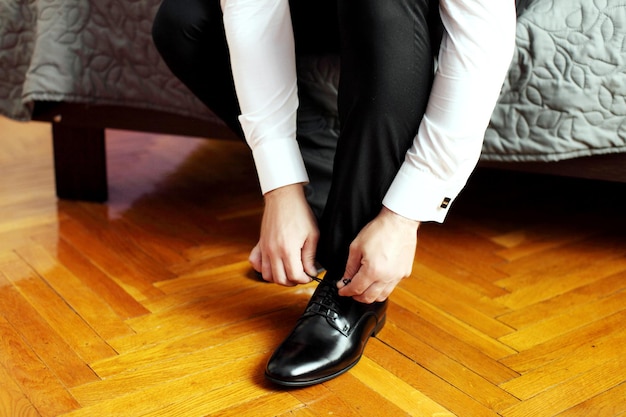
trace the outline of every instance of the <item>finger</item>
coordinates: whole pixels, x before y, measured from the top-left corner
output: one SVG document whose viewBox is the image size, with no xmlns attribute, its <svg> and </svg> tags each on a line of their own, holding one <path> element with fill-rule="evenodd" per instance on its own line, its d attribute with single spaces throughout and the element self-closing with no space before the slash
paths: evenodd
<svg viewBox="0 0 626 417">
<path fill-rule="evenodd" d="M 345 270 L 343 277 L 337 283 L 337 287 L 339 290 L 339 295 L 350 297 L 361 294 L 370 284 L 366 285 L 361 281 L 363 280 L 362 273 L 362 256 L 360 251 L 355 249 L 351 244 Z M 356 283 L 352 284 L 354 280 Z"/>
<path fill-rule="evenodd" d="M 305 284 L 310 282 L 311 278 L 305 273 L 301 259 L 299 256 L 295 255 L 290 258 L 284 266 L 285 271 L 286 275 L 286 279 L 293 284 Z"/>
<path fill-rule="evenodd" d="M 338 281 L 336 285 L 339 290 L 339 294 L 342 296 L 351 296 L 356 294 L 351 294 L 351 290 L 352 291 L 354 286 L 349 289 L 346 287 L 352 283 L 353 279 L 344 277 Z"/>
<path fill-rule="evenodd" d="M 276 257 L 271 260 L 271 266 L 272 272 L 273 282 L 280 285 L 289 287 L 297 285 L 288 278 L 288 274 L 283 263 L 282 259 L 280 257 Z"/>
<path fill-rule="evenodd" d="M 251 251 L 249 257 L 249 261 L 254 270 L 258 272 L 262 272 L 262 255 L 260 247 L 258 243 L 257 244 Z"/>
<path fill-rule="evenodd" d="M 354 247 L 354 245 L 350 245 L 349 254 L 344 274 L 344 278 L 352 279 L 359 271 L 361 269 L 362 257 L 362 252 Z"/>
<path fill-rule="evenodd" d="M 353 278 L 344 277 L 338 281 L 337 286 L 339 290 L 339 296 L 352 297 L 358 296 L 362 294 L 372 285 L 373 281 L 364 273 L 363 268 L 359 270 Z"/>
<path fill-rule="evenodd" d="M 389 298 L 389 297 L 395 288 L 397 284 L 389 283 L 391 284 L 383 285 L 381 288 L 375 300 L 373 301 L 378 302 L 382 302 Z"/>
<path fill-rule="evenodd" d="M 386 285 L 378 283 L 375 283 L 368 287 L 362 294 L 351 297 L 355 300 L 362 303 L 369 304 L 377 301 L 387 299 L 383 296 L 386 290 Z"/>
<path fill-rule="evenodd" d="M 266 254 L 265 252 L 261 252 L 261 269 L 262 275 L 264 280 L 270 282 L 274 282 L 271 263 L 269 258 Z"/>
<path fill-rule="evenodd" d="M 307 239 L 304 244 L 301 254 L 301 259 L 304 272 L 310 276 L 318 276 L 318 270 L 315 264 L 315 260 L 317 245 L 317 239 Z"/>
<path fill-rule="evenodd" d="M 395 287 L 395 285 L 390 285 L 392 286 L 388 286 L 382 291 L 381 291 L 375 301 L 378 302 L 382 302 L 388 299 Z"/>
</svg>

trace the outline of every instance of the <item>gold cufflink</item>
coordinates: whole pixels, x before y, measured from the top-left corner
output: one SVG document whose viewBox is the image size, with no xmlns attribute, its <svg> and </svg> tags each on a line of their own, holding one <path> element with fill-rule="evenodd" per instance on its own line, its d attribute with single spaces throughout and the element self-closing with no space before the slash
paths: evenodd
<svg viewBox="0 0 626 417">
<path fill-rule="evenodd" d="M 445 197 L 440 206 L 440 208 L 447 209 L 451 201 L 451 198 Z"/>
</svg>

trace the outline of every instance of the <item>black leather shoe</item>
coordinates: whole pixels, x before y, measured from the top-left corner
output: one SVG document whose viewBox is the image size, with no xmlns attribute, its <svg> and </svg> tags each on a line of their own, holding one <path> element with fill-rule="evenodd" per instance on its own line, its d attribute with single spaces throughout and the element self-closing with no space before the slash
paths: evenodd
<svg viewBox="0 0 626 417">
<path fill-rule="evenodd" d="M 340 297 L 334 281 L 324 280 L 318 286 L 311 298 L 304 313 L 298 321 L 294 329 L 273 354 L 267 364 L 265 374 L 268 379 L 276 384 L 294 387 L 308 386 L 323 382 L 342 374 L 352 368 L 359 360 L 370 336 L 374 336 L 383 328 L 386 317 L 387 301 L 370 304 L 359 303 L 349 297 Z"/>
</svg>

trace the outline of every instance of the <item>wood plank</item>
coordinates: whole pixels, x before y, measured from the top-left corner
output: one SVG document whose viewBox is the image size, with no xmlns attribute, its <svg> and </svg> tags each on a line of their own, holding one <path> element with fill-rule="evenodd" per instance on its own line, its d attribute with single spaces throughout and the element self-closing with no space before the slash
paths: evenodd
<svg viewBox="0 0 626 417">
<path fill-rule="evenodd" d="M 25 246 L 32 243 L 33 237 L 43 234 L 47 234 L 51 236 L 55 235 L 57 231 L 57 224 L 54 222 L 48 224 L 44 224 L 39 226 L 29 227 L 26 229 L 19 229 L 0 233 L 0 252 L 12 252 L 16 247 Z"/>
<path fill-rule="evenodd" d="M 73 219 L 60 223 L 60 236 L 87 257 L 127 292 L 138 301 L 163 294 L 154 287 L 153 282 L 174 277 L 163 268 L 158 268 L 146 254 L 136 248 L 130 248 L 124 237 L 108 233 L 102 229 L 98 230 L 98 226 L 90 223 L 82 224 Z"/>
<path fill-rule="evenodd" d="M 422 367 L 436 375 L 447 383 L 453 386 L 469 396 L 484 406 L 495 411 L 505 408 L 518 402 L 512 395 L 491 383 L 459 362 L 455 361 L 446 355 L 445 345 L 438 350 L 421 341 L 417 338 L 391 324 L 385 328 L 384 341 L 402 351 L 404 355 L 413 360 Z"/>
<path fill-rule="evenodd" d="M 498 271 L 494 269 L 490 270 L 488 274 L 483 274 L 471 270 L 471 265 L 479 262 L 466 260 L 465 263 L 452 262 L 446 258 L 446 251 L 441 250 L 437 252 L 421 237 L 419 237 L 416 253 L 416 262 L 424 265 L 433 270 L 457 280 L 464 282 L 464 285 L 488 297 L 493 298 L 507 294 L 509 292 L 502 287 L 495 284 L 497 280 L 507 277 L 507 274 Z M 422 236 L 426 234 L 426 231 L 422 231 Z M 484 263 L 480 262 L 485 267 L 488 263 Z"/>
<path fill-rule="evenodd" d="M 208 368 L 224 362 L 256 353 L 263 353 L 274 347 L 280 340 L 281 335 L 285 334 L 288 329 L 284 324 L 277 323 L 271 327 L 267 327 L 234 339 L 224 339 L 219 337 L 227 331 L 227 328 L 193 334 L 189 336 L 170 340 L 166 340 L 162 343 L 154 344 L 145 348 L 98 361 L 91 364 L 92 369 L 101 377 L 111 377 L 129 369 L 133 370 L 157 362 L 174 363 L 178 360 L 189 362 L 189 366 L 197 366 L 201 361 L 205 362 L 204 367 Z M 196 360 L 190 360 L 196 356 L 200 357 Z M 159 366 L 166 366 L 162 363 Z"/>
<path fill-rule="evenodd" d="M 290 292 L 282 287 L 260 280 L 249 266 L 248 261 L 242 262 L 233 262 L 232 267 L 224 269 L 220 267 L 208 270 L 202 270 L 190 276 L 181 276 L 179 280 L 170 280 L 171 285 L 181 285 L 180 290 L 147 300 L 143 304 L 153 313 L 163 312 L 179 308 L 187 304 L 240 294 L 251 291 L 253 287 L 266 287 L 267 291 L 278 293 Z M 313 283 L 311 286 L 302 286 L 293 291 L 293 296 L 297 293 L 309 295 L 314 291 Z M 163 287 L 157 282 L 157 287 L 167 292 L 171 291 L 171 288 Z M 246 265 L 242 269 L 241 265 Z"/>
<path fill-rule="evenodd" d="M 40 276 L 15 254 L 10 260 L 2 262 L 2 272 L 20 292 L 25 299 L 30 303 L 51 327 L 67 342 L 83 361 L 87 363 L 109 357 L 115 354 L 112 348 L 86 324 L 84 320 L 79 316 L 42 280 Z"/>
<path fill-rule="evenodd" d="M 499 386 L 520 399 L 528 399 L 557 385 L 561 382 L 574 378 L 608 362 L 618 360 L 625 355 L 623 345 L 626 345 L 626 331 L 623 330 L 609 338 L 601 339 L 582 347 L 571 354 L 557 359 L 538 368 L 532 370 L 513 380 L 504 383 Z M 626 378 L 626 368 L 622 371 Z"/>
<path fill-rule="evenodd" d="M 58 220 L 57 214 L 53 209 L 53 207 L 44 207 L 39 210 L 32 210 L 26 213 L 18 207 L 19 208 L 8 207 L 0 212 L 0 215 L 5 219 L 0 226 L 0 233 L 4 234 L 9 232 L 18 231 L 23 233 L 36 228 L 43 228 L 55 224 Z M 19 217 L 14 214 L 16 212 L 21 213 Z"/>
<path fill-rule="evenodd" d="M 209 271 L 223 268 L 227 265 L 235 264 L 246 265 L 248 270 L 250 267 L 248 260 L 249 254 L 251 249 L 256 242 L 248 244 L 232 241 L 229 239 L 216 239 L 221 243 L 213 244 L 207 243 L 197 246 L 195 250 L 186 252 L 186 256 L 190 259 L 185 264 L 173 265 L 168 268 L 179 277 L 188 276 L 196 276 L 204 271 Z"/>
<path fill-rule="evenodd" d="M 519 376 L 518 373 L 503 365 L 499 361 L 489 357 L 481 350 L 468 344 L 446 332 L 438 326 L 428 322 L 392 302 L 389 307 L 388 320 L 399 328 L 435 349 L 442 351 L 445 355 L 458 362 L 497 385 Z M 379 337 L 387 343 L 384 331 Z"/>
<path fill-rule="evenodd" d="M 574 417 L 587 415 L 620 416 L 626 414 L 626 381 L 616 387 L 602 393 L 572 407 L 565 411 L 558 414 L 557 417 Z"/>
<path fill-rule="evenodd" d="M 98 295 L 93 292 L 43 248 L 38 245 L 31 245 L 27 247 L 17 248 L 16 253 L 35 270 L 56 293 L 64 299 L 67 304 L 98 334 L 105 340 L 111 338 L 135 334 L 112 309 Z"/>
<path fill-rule="evenodd" d="M 79 405 L 62 384 L 23 340 L 11 324 L 0 316 L 0 363 L 12 377 L 26 397 L 43 417 L 55 417 L 61 414 L 78 408 Z"/>
<path fill-rule="evenodd" d="M 371 388 L 373 392 L 383 393 L 382 396 L 387 402 L 394 404 L 402 411 L 410 415 L 426 415 L 449 416 L 454 416 L 453 414 L 399 378 L 383 368 L 379 365 L 366 357 L 364 357 L 354 369 L 352 375 L 363 383 Z M 366 403 L 362 400 L 360 406 L 371 410 L 376 408 L 376 402 Z M 394 386 L 394 390 L 385 390 L 384 387 Z M 375 415 L 383 415 L 380 410 L 375 410 Z"/>
<path fill-rule="evenodd" d="M 401 287 L 409 292 L 418 295 L 423 300 L 442 310 L 446 311 L 451 315 L 491 337 L 496 338 L 512 333 L 514 329 L 498 320 L 493 316 L 509 310 L 479 294 L 458 290 L 462 286 L 420 265 L 416 265 L 411 278 L 401 281 Z M 488 310 L 491 315 L 482 312 L 481 308 Z"/>
<path fill-rule="evenodd" d="M 561 295 L 604 278 L 624 272 L 626 267 L 626 260 L 621 257 L 611 262 L 605 260 L 589 261 L 580 264 L 564 266 L 560 271 L 548 270 L 542 273 L 526 273 L 522 276 L 517 276 L 511 279 L 518 281 L 525 281 L 527 277 L 536 282 L 526 284 L 521 288 L 499 298 L 496 300 L 512 309 L 521 309 Z"/>
<path fill-rule="evenodd" d="M 388 347 L 377 339 L 373 339 L 368 344 L 365 355 L 372 360 L 421 392 L 446 409 L 455 414 L 481 417 L 486 416 L 498 416 L 496 412 L 486 407 L 458 389 L 442 380 L 438 375 L 433 374 L 399 352 Z"/>
<path fill-rule="evenodd" d="M 145 307 L 127 292 L 111 277 L 95 265 L 92 261 L 64 239 L 60 239 L 56 236 L 52 237 L 42 234 L 36 236 L 33 240 L 45 247 L 48 252 L 54 254 L 57 258 L 74 276 L 78 278 L 104 301 L 120 318 L 125 319 L 146 314 L 149 312 Z"/>
<path fill-rule="evenodd" d="M 360 366 L 360 362 L 350 371 L 337 378 L 316 386 L 312 386 L 302 390 L 290 390 L 292 395 L 302 402 L 305 408 L 297 410 L 303 415 L 311 415 L 315 416 L 328 415 L 365 416 L 399 415 L 406 414 L 399 406 L 387 401 L 377 392 L 373 390 L 356 377 L 354 371 Z"/>
<path fill-rule="evenodd" d="M 350 398 L 357 392 L 362 393 L 362 384 L 348 373 L 347 373 L 333 381 L 329 381 L 325 383 L 311 386 L 304 389 L 289 390 L 291 395 L 301 402 L 303 406 L 293 411 L 295 415 L 308 416 L 314 416 L 341 413 L 341 415 L 356 416 L 355 404 L 350 404 Z M 364 413 L 369 413 L 369 409 L 365 408 Z M 282 414 L 286 416 L 291 415 L 291 411 L 289 414 Z M 351 387 L 348 389 L 341 389 L 345 387 Z M 339 388 L 331 389 L 330 386 Z M 399 411 L 396 407 L 394 411 Z"/>
<path fill-rule="evenodd" d="M 518 373 L 501 364 L 499 360 L 491 358 L 481 350 L 464 342 L 434 325 L 414 315 L 405 309 L 392 303 L 389 307 L 389 320 L 400 329 L 430 346 L 442 352 L 449 357 L 481 375 L 497 386 L 520 375 Z M 385 340 L 385 333 L 381 333 L 380 339 Z"/>
<path fill-rule="evenodd" d="M 581 234 L 579 230 L 575 231 L 557 227 L 553 224 L 542 223 L 533 225 L 520 230 L 515 230 L 504 235 L 496 236 L 491 239 L 506 248 L 496 252 L 498 255 L 509 261 L 515 261 L 551 250 L 586 239 L 593 233 Z"/>
<path fill-rule="evenodd" d="M 26 154 L 37 161 L 37 166 L 46 163 L 52 173 L 52 160 L 49 158 L 52 152 L 51 133 L 51 129 L 50 124 L 38 122 L 26 122 L 13 120 L 3 116 L 0 116 L 0 125 L 2 133 L 2 145 L 0 148 L 0 161 L 4 165 L 9 162 L 16 162 L 22 160 Z"/>
<path fill-rule="evenodd" d="M 624 237 L 620 234 L 618 229 L 609 234 L 608 232 L 596 234 L 583 240 L 578 240 L 529 256 L 510 262 L 499 264 L 497 268 L 512 276 L 499 280 L 498 284 L 512 290 L 524 288 L 531 284 L 536 284 L 542 282 L 545 276 L 562 276 L 580 269 L 585 269 L 591 265 L 601 267 L 603 263 L 610 267 L 612 263 L 607 260 L 614 260 L 620 265 L 620 261 L 626 251 Z"/>
<path fill-rule="evenodd" d="M 252 399 L 263 397 L 267 391 L 259 383 L 262 376 L 258 376 L 215 387 L 215 381 L 220 380 L 214 372 L 210 370 L 177 379 L 161 385 L 101 402 L 66 414 L 67 417 L 72 417 L 102 415 L 121 415 L 129 417 L 150 416 L 157 416 L 162 417 L 187 415 L 193 412 L 197 415 L 208 415 L 214 412 L 227 408 L 243 398 Z"/>
<path fill-rule="evenodd" d="M 231 354 L 225 351 L 233 345 L 229 344 L 221 347 L 199 348 L 191 354 L 189 359 L 193 358 L 195 362 L 180 357 L 164 358 L 159 358 L 149 363 L 144 361 L 135 368 L 120 369 L 99 381 L 76 387 L 71 390 L 72 395 L 78 400 L 83 407 L 97 407 L 99 403 L 121 401 L 126 396 L 148 390 L 157 390 L 162 386 L 183 378 L 192 378 L 196 374 L 210 372 L 214 379 L 212 385 L 205 386 L 199 391 L 208 390 L 239 381 L 248 381 L 263 373 L 259 371 L 259 364 L 264 363 L 268 355 L 268 352 L 246 352 L 242 349 L 237 349 Z M 224 382 L 224 378 L 228 378 L 228 382 Z M 235 357 L 238 352 L 241 356 Z"/>
<path fill-rule="evenodd" d="M 425 265 L 418 261 L 414 265 L 412 277 L 418 282 L 414 285 L 423 285 L 425 288 L 416 288 L 412 290 L 416 295 L 422 296 L 430 296 L 430 291 L 436 291 L 437 294 L 443 292 L 449 296 L 447 298 L 470 304 L 472 308 L 477 310 L 488 316 L 493 317 L 500 316 L 510 312 L 509 308 L 504 306 L 492 297 L 474 289 L 463 277 L 456 277 L 446 271 L 443 273 L 438 272 Z M 403 280 L 400 285 L 404 285 L 407 280 Z M 441 303 L 447 300 L 440 300 Z"/>
<path fill-rule="evenodd" d="M 445 260 L 447 264 L 456 264 L 471 273 L 469 279 L 476 277 L 488 282 L 492 282 L 502 278 L 503 274 L 492 266 L 505 262 L 502 258 L 496 255 L 497 250 L 503 248 L 488 239 L 483 239 L 464 229 L 452 226 L 446 227 L 436 224 L 427 223 L 423 225 L 418 241 L 418 251 L 420 247 L 426 251 L 439 256 L 445 252 Z M 476 259 L 481 259 L 481 262 L 476 262 Z"/>
<path fill-rule="evenodd" d="M 205 415 L 210 415 L 227 407 L 232 404 L 237 404 L 241 402 L 241 398 L 258 398 L 265 395 L 265 390 L 259 386 L 260 375 L 252 381 L 242 381 L 221 387 L 209 393 L 204 393 L 196 396 L 185 401 L 181 401 L 163 408 L 145 414 L 146 417 L 165 417 L 170 416 L 175 417 L 192 413 L 201 413 Z"/>
<path fill-rule="evenodd" d="M 516 352 L 515 350 L 501 342 L 490 337 L 454 317 L 448 313 L 433 306 L 423 301 L 402 288 L 397 288 L 394 292 L 392 300 L 394 302 L 418 316 L 441 328 L 453 336 L 473 347 L 482 351 L 490 357 L 496 359 L 508 356 Z"/>
<path fill-rule="evenodd" d="M 622 357 L 614 359 L 592 369 L 587 372 L 556 385 L 551 390 L 545 391 L 529 399 L 502 411 L 502 417 L 525 417 L 551 415 L 556 415 L 573 407 L 578 404 L 594 397 L 623 383 L 626 379 L 626 360 Z"/>
<path fill-rule="evenodd" d="M 621 311 L 625 311 L 626 301 L 626 292 L 621 292 L 614 295 L 585 304 L 578 305 L 561 314 L 555 315 L 524 328 L 513 333 L 499 338 L 500 341 L 518 350 L 525 350 L 554 338 L 562 335 L 593 322 L 598 321 Z"/>
<path fill-rule="evenodd" d="M 308 408 L 298 408 L 296 409 L 284 414 L 282 414 L 278 417 L 311 417 L 319 415 L 319 414 L 313 412 Z"/>
<path fill-rule="evenodd" d="M 302 403 L 295 398 L 289 392 L 271 392 L 261 397 L 217 411 L 211 412 L 211 417 L 256 417 L 266 415 L 278 416 L 283 414 L 296 415 L 295 413 L 302 408 Z"/>
<path fill-rule="evenodd" d="M 547 317 L 564 314 L 574 306 L 584 304 L 593 301 L 599 300 L 623 290 L 626 286 L 626 272 L 621 272 L 601 279 L 595 280 L 588 284 L 573 289 L 540 302 L 496 316 L 501 321 L 515 328 L 524 328 L 543 320 Z"/>
<path fill-rule="evenodd" d="M 3 366 L 0 366 L 0 417 L 13 417 L 17 416 L 24 417 L 40 417 L 41 415 L 37 411 L 33 404 L 31 403 L 8 373 Z"/>
<path fill-rule="evenodd" d="M 155 330 L 163 334 L 173 335 L 193 329 L 207 329 L 228 323 L 250 319 L 254 317 L 270 313 L 278 308 L 283 309 L 290 308 L 291 314 L 284 316 L 294 323 L 301 313 L 309 298 L 306 293 L 299 297 L 290 297 L 288 292 L 270 292 L 266 289 L 256 288 L 248 289 L 241 292 L 229 295 L 220 299 L 201 299 L 170 310 L 158 312 L 151 315 L 129 320 L 128 324 L 138 333 L 149 332 Z"/>
<path fill-rule="evenodd" d="M 0 315 L 12 325 L 33 351 L 64 385 L 70 387 L 86 383 L 97 379 L 96 375 L 65 341 L 44 319 L 7 279 L 0 271 Z"/>
<path fill-rule="evenodd" d="M 187 273 L 177 272 L 177 276 L 171 279 L 158 282 L 154 285 L 166 294 L 182 294 L 180 293 L 199 291 L 207 287 L 207 280 L 209 276 L 211 281 L 221 284 L 224 284 L 236 277 L 245 277 L 250 269 L 250 265 L 247 259 L 214 267 L 207 268 L 203 265 L 195 265 L 191 273 Z M 214 254 L 216 252 L 210 251 Z"/>
<path fill-rule="evenodd" d="M 157 329 L 151 332 L 137 333 L 139 334 L 109 340 L 109 344 L 122 354 L 148 348 L 155 345 L 170 343 L 178 344 L 182 340 L 208 337 L 210 333 L 215 340 L 231 340 L 264 329 L 270 329 L 283 328 L 283 324 L 288 325 L 295 323 L 295 314 L 286 314 L 287 309 L 281 309 L 264 315 L 259 315 L 249 319 L 228 321 L 221 322 L 217 325 L 210 327 L 206 327 L 190 328 L 181 335 L 170 336 L 167 331 L 163 332 Z M 194 344 L 190 340 L 185 343 Z"/>
<path fill-rule="evenodd" d="M 536 345 L 529 349 L 508 357 L 501 359 L 502 363 L 521 373 L 524 373 L 542 366 L 562 357 L 572 355 L 572 353 L 588 345 L 594 346 L 603 337 L 612 338 L 616 329 L 621 329 L 626 316 L 626 311 L 620 311 L 620 312 L 598 321 L 593 322 L 562 335 L 551 339 L 546 342 Z"/>
</svg>

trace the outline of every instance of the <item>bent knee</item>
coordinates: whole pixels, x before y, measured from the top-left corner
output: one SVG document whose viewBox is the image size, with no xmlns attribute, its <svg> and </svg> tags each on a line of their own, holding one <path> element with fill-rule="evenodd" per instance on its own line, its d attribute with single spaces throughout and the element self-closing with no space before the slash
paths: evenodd
<svg viewBox="0 0 626 417">
<path fill-rule="evenodd" d="M 219 2 L 215 2 L 200 0 L 164 0 L 160 6 L 154 19 L 152 27 L 152 37 L 155 44 L 160 52 L 171 50 L 175 51 L 182 42 L 198 42 L 205 38 L 207 33 L 212 25 L 220 25 L 222 20 Z"/>
</svg>

